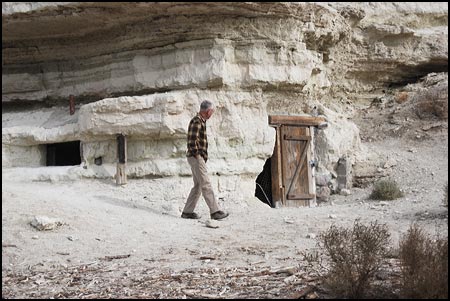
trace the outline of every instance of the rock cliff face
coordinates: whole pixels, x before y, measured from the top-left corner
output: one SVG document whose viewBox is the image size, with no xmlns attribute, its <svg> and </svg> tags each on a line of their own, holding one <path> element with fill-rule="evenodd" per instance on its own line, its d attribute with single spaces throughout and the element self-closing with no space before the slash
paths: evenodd
<svg viewBox="0 0 450 301">
<path fill-rule="evenodd" d="M 104 166 L 113 166 L 117 160 L 115 134 L 122 133 L 128 136 L 129 175 L 137 177 L 183 176 L 190 173 L 184 155 L 187 124 L 197 111 L 202 100 L 211 99 L 218 108 L 208 123 L 211 146 L 211 172 L 217 175 L 255 177 L 273 151 L 275 131 L 267 125 L 268 114 L 322 114 L 329 120 L 328 129 L 317 131 L 316 154 L 320 173 L 333 173 L 340 158 L 348 156 L 353 163 L 363 157 L 358 127 L 349 119 L 355 104 L 364 104 L 389 89 L 412 83 L 431 72 L 448 72 L 448 3 L 442 3 L 217 3 L 141 3 L 65 2 L 55 3 L 33 2 L 5 2 L 2 6 L 2 164 L 6 167 L 26 167 L 45 166 L 46 144 L 69 141 L 81 141 L 81 157 L 88 177 L 96 159 L 102 157 Z M 69 116 L 69 96 L 74 95 L 76 112 Z M 113 175 L 106 169 L 94 176 L 108 177 Z"/>
</svg>

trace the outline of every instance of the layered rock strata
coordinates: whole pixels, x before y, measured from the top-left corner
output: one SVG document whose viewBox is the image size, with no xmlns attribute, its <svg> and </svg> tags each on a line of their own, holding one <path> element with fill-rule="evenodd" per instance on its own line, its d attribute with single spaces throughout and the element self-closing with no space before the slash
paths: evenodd
<svg viewBox="0 0 450 301">
<path fill-rule="evenodd" d="M 351 120 L 352 104 L 364 103 L 389 88 L 410 83 L 429 72 L 441 72 L 448 68 L 448 5 L 444 3 L 419 4 L 349 3 L 152 3 L 143 2 L 125 3 L 79 2 L 43 3 L 37 2 L 2 2 L 2 166 L 7 167 L 28 167 L 45 166 L 46 144 L 81 140 L 82 176 L 110 177 L 117 158 L 115 135 L 122 133 L 128 136 L 128 170 L 131 177 L 176 177 L 191 174 L 184 156 L 187 125 L 202 100 L 211 99 L 217 106 L 216 114 L 208 122 L 211 152 L 210 169 L 214 175 L 240 176 L 249 174 L 251 178 L 261 171 L 266 158 L 272 155 L 275 132 L 267 123 L 268 114 L 301 114 L 324 115 L 329 121 L 328 129 L 317 131 L 316 153 L 319 173 L 334 175 L 339 159 L 344 156 L 352 162 L 365 159 L 357 127 Z M 68 100 L 71 94 L 76 100 L 76 113 L 69 116 Z M 99 156 L 106 168 L 102 173 L 94 163 Z"/>
</svg>

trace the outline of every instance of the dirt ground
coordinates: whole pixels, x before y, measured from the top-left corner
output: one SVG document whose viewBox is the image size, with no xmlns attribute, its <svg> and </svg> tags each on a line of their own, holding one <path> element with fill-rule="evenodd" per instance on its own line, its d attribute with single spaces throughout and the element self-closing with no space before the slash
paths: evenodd
<svg viewBox="0 0 450 301">
<path fill-rule="evenodd" d="M 316 236 L 333 224 L 350 227 L 358 217 L 364 224 L 374 220 L 389 226 L 393 249 L 412 223 L 416 222 L 432 235 L 438 234 L 442 237 L 448 236 L 448 209 L 443 204 L 444 186 L 448 181 L 448 127 L 437 127 L 427 130 L 423 137 L 386 135 L 377 139 L 363 139 L 364 145 L 385 165 L 380 167 L 386 175 L 396 180 L 405 196 L 393 201 L 376 201 L 368 199 L 373 187 L 353 188 L 350 196 L 332 195 L 330 201 L 311 208 L 270 208 L 252 196 L 241 202 L 233 201 L 222 203 L 231 216 L 218 222 L 219 228 L 213 229 L 205 226 L 208 215 L 204 201 L 200 201 L 198 210 L 203 216 L 199 221 L 181 219 L 177 210 L 167 209 L 160 199 L 146 193 L 146 187 L 159 179 L 131 179 L 125 187 L 117 187 L 112 181 L 87 179 L 73 182 L 32 182 L 2 177 L 2 298 L 95 298 L 124 297 L 151 298 L 285 298 L 295 296 L 316 280 L 319 272 L 310 271 L 303 255 L 316 251 Z M 53 230 L 39 231 L 29 225 L 33 217 L 41 215 L 62 219 L 64 224 Z M 361 124 L 363 137 L 371 136 L 368 126 Z M 360 115 L 354 122 L 361 123 L 371 117 Z M 319 290 L 309 297 L 326 298 Z"/>
</svg>

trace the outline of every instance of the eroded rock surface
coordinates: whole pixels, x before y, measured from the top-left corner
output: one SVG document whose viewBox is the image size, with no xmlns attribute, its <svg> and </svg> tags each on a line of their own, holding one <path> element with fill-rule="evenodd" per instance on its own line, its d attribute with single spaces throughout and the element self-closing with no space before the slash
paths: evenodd
<svg viewBox="0 0 450 301">
<path fill-rule="evenodd" d="M 190 173 L 184 155 L 188 120 L 196 113 L 201 100 L 210 99 L 217 105 L 216 113 L 208 123 L 211 149 L 211 170 L 216 175 L 255 175 L 262 170 L 265 160 L 272 155 L 275 132 L 266 122 L 269 114 L 308 114 L 325 116 L 329 123 L 328 128 L 316 132 L 316 153 L 319 173 L 329 176 L 335 172 L 339 159 L 346 155 L 352 164 L 366 160 L 369 156 L 361 143 L 360 130 L 352 119 L 359 108 L 396 91 L 417 95 L 425 91 L 397 90 L 415 82 L 431 73 L 446 74 L 448 66 L 448 3 L 265 3 L 182 3 L 24 2 L 5 2 L 2 6 L 2 164 L 6 167 L 32 167 L 45 166 L 46 144 L 80 140 L 84 170 L 76 173 L 86 176 L 110 177 L 116 160 L 115 134 L 123 133 L 128 136 L 129 175 L 133 177 L 183 176 Z M 69 115 L 68 101 L 71 94 L 76 99 L 75 114 Z M 448 95 L 440 100 L 441 118 L 445 118 Z M 104 170 L 94 164 L 97 158 L 102 158 Z"/>
</svg>

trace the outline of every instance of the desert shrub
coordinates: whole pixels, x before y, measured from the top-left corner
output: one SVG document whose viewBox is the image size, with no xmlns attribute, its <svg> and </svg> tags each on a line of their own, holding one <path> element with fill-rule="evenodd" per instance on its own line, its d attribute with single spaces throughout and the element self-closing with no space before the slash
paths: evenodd
<svg viewBox="0 0 450 301">
<path fill-rule="evenodd" d="M 448 84 L 442 83 L 428 88 L 422 91 L 416 93 L 412 101 L 416 104 L 415 111 L 420 119 L 426 119 L 436 117 L 443 119 L 448 119 Z"/>
<path fill-rule="evenodd" d="M 448 183 L 447 183 L 444 188 L 444 200 L 443 200 L 446 207 L 448 207 Z"/>
<path fill-rule="evenodd" d="M 373 222 L 368 225 L 363 225 L 357 218 L 352 229 L 340 228 L 333 225 L 326 231 L 322 233 L 318 236 L 318 244 L 324 251 L 325 256 L 330 259 L 330 267 L 325 279 L 325 285 L 328 286 L 333 293 L 341 297 L 350 298 L 359 298 L 365 295 L 370 286 L 374 275 L 379 269 L 384 262 L 388 251 L 389 241 L 390 236 L 386 225 Z"/>
<path fill-rule="evenodd" d="M 397 103 L 403 103 L 408 100 L 408 93 L 406 92 L 401 92 L 396 95 L 396 99 Z"/>
<path fill-rule="evenodd" d="M 399 254 L 401 266 L 402 279 L 401 288 L 401 294 L 406 298 L 425 298 L 430 299 L 443 298 L 448 299 L 448 238 L 444 239 L 433 239 L 424 234 L 423 230 L 416 225 L 412 225 L 405 236 L 400 241 L 400 250 Z"/>
<path fill-rule="evenodd" d="M 370 196 L 371 199 L 380 200 L 393 200 L 395 199 L 403 196 L 403 194 L 398 187 L 397 183 L 392 180 L 389 179 L 385 180 L 380 180 L 374 184 L 373 190 Z"/>
</svg>

